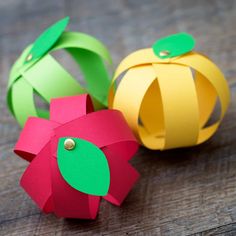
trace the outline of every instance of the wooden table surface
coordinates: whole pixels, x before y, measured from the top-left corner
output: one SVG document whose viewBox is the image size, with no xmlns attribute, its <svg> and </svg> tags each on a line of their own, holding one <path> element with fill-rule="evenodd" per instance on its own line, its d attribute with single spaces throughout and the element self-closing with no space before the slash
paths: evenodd
<svg viewBox="0 0 236 236">
<path fill-rule="evenodd" d="M 236 0 L 172 0 L 115 0 L 88 0 L 84 1 L 68 0 L 8 0 L 0 2 L 0 144 L 0 235 L 90 235 L 236 235 L 236 78 Z M 95 36 L 106 44 L 111 52 L 115 66 L 129 53 L 140 48 L 149 47 L 158 38 L 175 32 L 184 31 L 193 34 L 197 41 L 197 50 L 205 53 L 217 63 L 225 74 L 230 85 L 232 94 L 232 102 L 223 123 L 217 133 L 207 142 L 197 147 L 160 152 L 156 151 L 150 151 L 142 147 L 131 163 L 141 174 L 141 179 L 131 192 L 121 208 L 116 207 L 102 200 L 99 217 L 95 221 L 59 219 L 52 215 L 42 214 L 33 202 L 19 186 L 19 179 L 28 164 L 13 154 L 12 149 L 18 137 L 20 129 L 6 108 L 6 89 L 9 69 L 14 61 L 25 46 L 33 41 L 44 28 L 65 15 L 71 16 L 70 29 L 84 32 Z M 76 71 L 63 52 L 60 59 L 69 70 Z"/>
</svg>

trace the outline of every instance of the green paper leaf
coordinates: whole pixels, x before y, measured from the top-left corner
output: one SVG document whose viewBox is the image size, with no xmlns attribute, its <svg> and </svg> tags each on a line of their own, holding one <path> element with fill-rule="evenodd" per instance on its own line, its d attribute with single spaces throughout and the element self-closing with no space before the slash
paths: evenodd
<svg viewBox="0 0 236 236">
<path fill-rule="evenodd" d="M 60 20 L 45 30 L 35 41 L 28 55 L 25 59 L 25 61 L 26 63 L 33 60 L 38 58 L 42 56 L 46 53 L 47 53 L 50 48 L 54 45 L 64 31 L 67 26 L 69 22 L 69 17 L 67 17 Z"/>
<path fill-rule="evenodd" d="M 170 58 L 182 55 L 189 52 L 194 48 L 195 44 L 195 40 L 192 35 L 185 33 L 177 33 L 179 34 L 174 34 L 160 39 L 155 42 L 152 47 L 154 52 L 159 58 L 163 59 Z"/>
<path fill-rule="evenodd" d="M 64 137 L 59 140 L 57 152 L 57 158 L 59 169 L 63 177 L 68 184 L 72 187 L 84 193 L 99 196 L 103 196 L 107 195 L 110 183 L 110 173 L 108 163 L 106 158 L 103 152 L 96 146 L 90 142 L 82 139 L 77 138 L 73 138 L 75 145 L 74 149 L 70 150 L 65 149 L 64 143 L 67 138 L 68 137 Z"/>
</svg>

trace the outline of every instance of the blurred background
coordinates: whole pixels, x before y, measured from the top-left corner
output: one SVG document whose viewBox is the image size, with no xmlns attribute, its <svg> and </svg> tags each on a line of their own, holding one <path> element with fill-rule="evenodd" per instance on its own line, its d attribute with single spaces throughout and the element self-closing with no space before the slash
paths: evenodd
<svg viewBox="0 0 236 236">
<path fill-rule="evenodd" d="M 75 235 L 79 233 L 87 235 L 185 235 L 236 235 L 236 150 L 235 146 L 236 136 L 236 104 L 235 100 L 236 76 L 236 0 L 230 0 L 123 0 L 39 0 L 1 0 L 0 5 L 0 235 Z M 120 209 L 103 201 L 98 219 L 94 221 L 64 220 L 58 219 L 51 215 L 43 215 L 18 185 L 19 179 L 27 164 L 12 153 L 12 149 L 18 137 L 20 129 L 6 108 L 6 92 L 9 70 L 11 66 L 26 46 L 34 41 L 41 32 L 50 25 L 65 16 L 70 16 L 70 23 L 67 30 L 84 32 L 95 36 L 107 46 L 112 56 L 115 68 L 124 57 L 138 49 L 150 47 L 160 37 L 183 31 L 192 34 L 196 40 L 196 50 L 208 55 L 223 71 L 230 85 L 232 93 L 232 104 L 222 126 L 215 136 L 205 144 L 194 148 L 163 152 L 153 152 L 142 148 L 132 163 L 143 176 Z M 66 54 L 60 54 L 59 60 L 73 72 L 74 68 Z"/>
</svg>

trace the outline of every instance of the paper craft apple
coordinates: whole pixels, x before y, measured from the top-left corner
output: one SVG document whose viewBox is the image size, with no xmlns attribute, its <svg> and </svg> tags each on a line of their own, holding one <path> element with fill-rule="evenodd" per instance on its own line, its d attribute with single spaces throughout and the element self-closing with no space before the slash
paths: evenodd
<svg viewBox="0 0 236 236">
<path fill-rule="evenodd" d="M 184 33 L 180 33 L 158 40 L 153 46 L 153 48 L 142 49 L 135 52 L 126 57 L 120 64 L 115 73 L 109 95 L 109 108 L 117 109 L 121 111 L 141 144 L 151 149 L 157 149 L 161 150 L 191 146 L 199 144 L 207 140 L 215 133 L 221 122 L 227 109 L 229 102 L 230 94 L 228 86 L 223 74 L 217 66 L 209 59 L 205 56 L 191 50 L 194 48 L 195 42 L 191 35 Z M 218 99 L 221 106 L 221 113 L 215 122 L 208 124 Z M 116 82 L 119 77 L 121 79 L 117 86 Z"/>
<path fill-rule="evenodd" d="M 44 118 L 48 118 L 49 114 L 46 109 L 41 109 L 35 104 L 34 97 L 36 93 L 45 103 L 50 103 L 51 98 L 76 95 L 87 93 L 91 95 L 96 110 L 107 106 L 107 95 L 110 84 L 110 77 L 104 62 L 111 64 L 111 58 L 109 53 L 105 46 L 99 41 L 91 36 L 78 32 L 65 32 L 65 29 L 69 22 L 69 17 L 66 17 L 48 28 L 37 38 L 33 44 L 28 46 L 17 60 L 11 69 L 8 87 L 7 100 L 9 109 L 22 127 L 29 116 L 36 116 Z M 82 86 L 54 57 L 52 53 L 63 49 L 66 51 L 80 68 L 87 86 Z"/>
<path fill-rule="evenodd" d="M 41 118 L 32 117 L 28 119 L 15 146 L 14 152 L 26 160 L 30 162 L 21 179 L 20 184 L 29 195 L 33 199 L 43 212 L 48 213 L 54 213 L 59 217 L 90 219 L 94 219 L 97 214 L 101 197 L 116 205 L 120 205 L 123 201 L 137 180 L 139 176 L 137 172 L 128 162 L 132 157 L 138 148 L 138 144 L 121 113 L 115 110 L 102 110 L 94 113 L 92 103 L 88 95 L 68 97 L 53 99 L 50 105 L 50 120 L 46 120 Z"/>
</svg>

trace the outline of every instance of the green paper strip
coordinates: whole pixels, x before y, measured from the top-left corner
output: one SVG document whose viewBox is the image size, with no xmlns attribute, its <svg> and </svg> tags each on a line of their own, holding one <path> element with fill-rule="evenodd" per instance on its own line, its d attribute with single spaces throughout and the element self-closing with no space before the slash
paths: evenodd
<svg viewBox="0 0 236 236">
<path fill-rule="evenodd" d="M 56 98 L 56 97 L 77 95 L 85 93 L 90 93 L 96 110 L 103 108 L 107 105 L 107 95 L 110 84 L 110 77 L 106 68 L 104 61 L 111 64 L 111 58 L 109 52 L 101 42 L 90 36 L 82 33 L 70 32 L 61 32 L 62 28 L 67 26 L 65 18 L 60 25 L 54 38 L 51 33 L 45 33 L 47 30 L 36 40 L 34 45 L 30 45 L 25 49 L 20 57 L 15 63 L 12 68 L 8 85 L 7 101 L 9 109 L 22 127 L 29 116 L 48 117 L 48 111 L 42 110 L 35 107 L 33 95 L 34 92 L 38 93 L 45 101 L 49 103 L 51 98 Z M 82 87 L 77 80 L 60 65 L 49 53 L 61 49 L 65 49 L 78 64 L 84 76 L 87 85 L 86 89 Z M 33 59 L 25 63 L 26 56 L 32 53 L 36 55 Z M 45 45 L 48 34 L 50 37 L 49 44 Z M 21 87 L 18 85 L 14 88 L 21 80 L 26 82 L 20 82 Z M 41 49 L 39 42 L 43 42 Z M 51 45 L 53 41 L 55 45 Z"/>
<path fill-rule="evenodd" d="M 174 34 L 160 39 L 155 42 L 153 46 L 153 50 L 154 52 L 159 58 L 164 59 L 170 58 L 182 55 L 189 52 L 193 49 L 195 45 L 195 41 L 191 34 L 184 33 L 177 33 L 179 34 Z"/>
<path fill-rule="evenodd" d="M 70 95 L 75 95 L 80 93 L 84 93 L 85 91 L 73 78 L 68 72 L 63 69 L 63 68 L 51 55 L 47 54 L 45 57 L 36 64 L 29 70 L 22 74 L 24 78 L 38 93 L 44 100 L 50 103 L 51 97 L 60 97 L 64 95 L 64 90 L 70 91 Z M 52 73 L 50 77 L 50 72 Z M 45 74 L 43 73 L 48 72 Z M 38 72 L 41 71 L 41 73 Z"/>
<path fill-rule="evenodd" d="M 109 189 L 110 181 L 110 173 L 108 163 L 104 154 L 99 148 L 90 142 L 82 139 L 77 138 L 73 138 L 75 145 L 74 149 L 70 150 L 65 149 L 64 143 L 67 138 L 68 137 L 64 137 L 59 140 L 57 152 L 57 156 L 58 166 L 61 173 L 66 182 L 72 187 L 81 192 L 97 196 L 103 196 L 107 195 Z"/>
<path fill-rule="evenodd" d="M 27 118 L 27 116 L 26 114 L 30 113 L 32 117 L 33 116 L 37 116 L 37 112 L 35 108 L 33 99 L 27 99 L 31 97 L 33 98 L 33 90 L 32 88 L 26 81 L 22 80 L 17 80 L 17 81 L 14 85 L 13 89 L 12 90 L 12 98 L 14 101 L 14 103 L 12 105 L 15 117 L 20 124 L 23 124 Z M 23 93 L 21 92 L 24 91 Z"/>
</svg>

